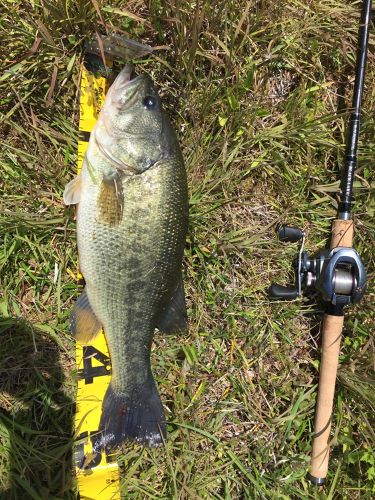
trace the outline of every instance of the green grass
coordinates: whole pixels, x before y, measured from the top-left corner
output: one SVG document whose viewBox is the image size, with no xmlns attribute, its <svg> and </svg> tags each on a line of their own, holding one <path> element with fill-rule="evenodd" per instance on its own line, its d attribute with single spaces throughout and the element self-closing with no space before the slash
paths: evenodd
<svg viewBox="0 0 375 500">
<path fill-rule="evenodd" d="M 239 498 L 373 498 L 375 490 L 373 365 L 374 295 L 374 216 L 375 92 L 374 37 L 371 33 L 354 204 L 355 244 L 368 269 L 368 292 L 359 306 L 348 309 L 335 403 L 333 435 L 337 444 L 332 455 L 327 486 L 320 492 L 309 486 L 305 476 L 309 461 L 319 358 L 319 324 L 323 307 L 306 298 L 289 303 L 271 302 L 266 292 L 271 281 L 290 282 L 295 246 L 278 243 L 274 230 L 281 221 L 297 225 L 308 231 L 307 249 L 312 252 L 326 246 L 337 205 L 347 114 L 352 94 L 359 4 L 341 0 L 233 2 L 151 1 L 117 1 L 99 4 L 101 15 L 109 30 L 128 33 L 131 38 L 164 47 L 149 58 L 138 62 L 138 71 L 148 72 L 155 80 L 179 135 L 189 176 L 190 196 L 190 228 L 184 266 L 191 332 L 184 336 L 155 337 L 152 362 L 169 422 L 169 440 L 165 450 L 132 450 L 121 456 L 123 475 L 122 487 L 126 498 L 226 499 Z M 0 384 L 0 490 L 4 498 L 76 498 L 70 469 L 75 388 L 74 346 L 68 330 L 68 317 L 79 288 L 73 277 L 77 261 L 74 212 L 64 207 L 61 193 L 76 169 L 79 67 L 83 39 L 103 27 L 96 8 L 99 2 L 78 0 L 63 2 L 5 0 L 0 7 L 0 38 L 3 49 L 0 78 L 0 244 Z"/>
</svg>

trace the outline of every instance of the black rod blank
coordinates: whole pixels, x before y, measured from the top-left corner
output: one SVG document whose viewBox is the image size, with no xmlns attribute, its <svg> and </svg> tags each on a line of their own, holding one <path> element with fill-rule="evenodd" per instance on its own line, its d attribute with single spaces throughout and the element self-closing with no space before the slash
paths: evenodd
<svg viewBox="0 0 375 500">
<path fill-rule="evenodd" d="M 351 219 L 351 211 L 353 184 L 355 170 L 357 163 L 357 151 L 360 123 L 361 107 L 368 45 L 370 22 L 371 16 L 372 0 L 364 0 L 362 6 L 360 25 L 358 39 L 358 49 L 356 63 L 356 71 L 352 105 L 352 110 L 349 121 L 345 158 L 344 174 L 342 179 L 341 188 L 341 195 L 338 212 L 338 218 L 346 220 Z"/>
</svg>

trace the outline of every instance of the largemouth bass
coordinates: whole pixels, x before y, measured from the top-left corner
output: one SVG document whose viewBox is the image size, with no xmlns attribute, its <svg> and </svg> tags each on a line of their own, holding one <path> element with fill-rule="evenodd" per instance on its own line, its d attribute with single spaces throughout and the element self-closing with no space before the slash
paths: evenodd
<svg viewBox="0 0 375 500">
<path fill-rule="evenodd" d="M 78 341 L 88 344 L 103 327 L 106 335 L 112 362 L 112 378 L 103 402 L 99 436 L 95 448 L 113 449 L 128 439 L 154 447 L 161 445 L 167 434 L 163 409 L 150 366 L 150 351 L 155 327 L 164 332 L 182 331 L 188 327 L 181 268 L 188 221 L 187 183 L 185 168 L 175 133 L 162 107 L 158 94 L 150 78 L 143 74 L 132 79 L 132 69 L 128 64 L 117 77 L 108 92 L 97 122 L 92 132 L 80 175 L 66 186 L 63 199 L 67 205 L 78 203 L 77 220 L 77 235 L 80 266 L 86 285 L 73 310 L 71 317 L 71 329 Z"/>
</svg>

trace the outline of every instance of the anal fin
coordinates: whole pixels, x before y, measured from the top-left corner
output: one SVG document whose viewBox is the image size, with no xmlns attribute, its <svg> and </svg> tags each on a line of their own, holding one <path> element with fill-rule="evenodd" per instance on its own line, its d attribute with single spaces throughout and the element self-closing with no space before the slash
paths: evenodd
<svg viewBox="0 0 375 500">
<path fill-rule="evenodd" d="M 175 333 L 187 331 L 188 327 L 188 322 L 186 304 L 182 275 L 178 283 L 177 287 L 170 300 L 158 319 L 156 327 L 163 333 Z"/>
<path fill-rule="evenodd" d="M 70 317 L 70 328 L 77 341 L 85 345 L 93 341 L 100 331 L 102 326 L 92 309 L 88 298 L 86 288 L 85 288 L 75 304 Z"/>
</svg>

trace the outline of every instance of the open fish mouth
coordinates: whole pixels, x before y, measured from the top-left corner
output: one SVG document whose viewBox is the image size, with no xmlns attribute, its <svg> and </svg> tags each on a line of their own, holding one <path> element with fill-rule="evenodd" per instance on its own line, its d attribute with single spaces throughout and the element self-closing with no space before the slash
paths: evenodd
<svg viewBox="0 0 375 500">
<path fill-rule="evenodd" d="M 136 83 L 140 80 L 144 78 L 144 75 L 136 75 L 134 65 L 132 64 L 126 64 L 124 68 L 121 71 L 116 78 L 115 85 L 118 90 L 129 87 Z"/>
<path fill-rule="evenodd" d="M 148 86 L 146 82 L 150 79 L 146 74 L 137 75 L 134 70 L 134 66 L 131 64 L 127 64 L 118 75 L 110 90 L 110 91 L 114 97 L 115 101 L 119 103 L 123 111 L 133 105 L 136 100 L 139 99 L 143 92 Z"/>
</svg>

